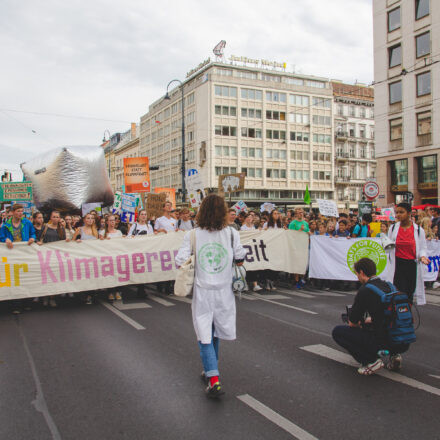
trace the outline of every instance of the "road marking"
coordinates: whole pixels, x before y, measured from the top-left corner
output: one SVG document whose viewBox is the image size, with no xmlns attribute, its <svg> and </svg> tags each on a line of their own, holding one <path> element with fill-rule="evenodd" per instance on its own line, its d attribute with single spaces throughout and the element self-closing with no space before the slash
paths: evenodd
<svg viewBox="0 0 440 440">
<path fill-rule="evenodd" d="M 432 378 L 440 379 L 440 376 L 436 375 L 429 374 L 429 376 L 434 377 Z"/>
<path fill-rule="evenodd" d="M 314 298 L 314 296 L 306 293 L 295 291 L 288 291 L 279 289 L 280 292 L 293 296 L 311 299 L 309 298 Z"/>
<path fill-rule="evenodd" d="M 281 428 L 299 440 L 318 440 L 318 439 L 276 412 L 271 409 L 248 394 L 243 394 L 245 395 L 237 396 L 238 399 L 263 416 L 267 419 Z"/>
<path fill-rule="evenodd" d="M 312 311 L 297 307 L 287 304 L 282 303 L 264 298 L 258 298 L 262 301 L 265 301 L 271 303 L 284 307 L 289 308 L 300 311 L 306 313 L 316 315 L 319 313 Z"/>
<path fill-rule="evenodd" d="M 358 363 L 349 355 L 322 344 L 300 347 L 303 350 L 347 365 L 357 367 Z M 385 370 L 380 370 L 375 374 L 386 378 L 432 394 L 440 396 L 440 389 L 439 389 L 403 375 Z"/>
<path fill-rule="evenodd" d="M 126 310 L 143 309 L 150 308 L 152 307 L 144 302 L 138 303 L 139 302 L 129 303 L 124 303 L 121 301 L 116 301 L 113 303 L 113 307 L 117 308 L 119 310 Z"/>
<path fill-rule="evenodd" d="M 256 297 L 259 299 L 263 298 L 265 299 L 280 300 L 284 299 L 288 299 L 288 297 L 284 295 L 270 294 L 264 294 L 253 293 L 252 296 Z"/>
<path fill-rule="evenodd" d="M 430 303 L 431 304 L 440 304 L 440 297 L 436 295 L 428 294 L 426 294 L 426 301 Z"/>
<path fill-rule="evenodd" d="M 241 296 L 244 299 L 253 301 L 257 300 L 257 298 L 249 294 L 242 293 Z M 237 298 L 240 298 L 239 294 L 238 296 L 237 294 Z"/>
<path fill-rule="evenodd" d="M 147 294 L 147 298 L 156 302 L 166 307 L 174 306 L 175 304 L 171 302 L 164 299 L 164 298 L 153 295 Z"/>
<path fill-rule="evenodd" d="M 181 297 L 173 295 L 171 295 L 170 298 L 173 298 L 171 299 L 183 302 L 190 304 L 192 303 L 192 300 L 189 298 L 185 297 Z"/>
<path fill-rule="evenodd" d="M 331 291 L 316 289 L 310 288 L 306 288 L 305 290 L 306 292 L 310 292 L 316 296 L 338 297 L 342 297 L 346 296 L 346 294 L 338 291 Z"/>
<path fill-rule="evenodd" d="M 123 313 L 111 305 L 104 301 L 100 300 L 100 303 L 109 310 L 115 314 L 130 325 L 134 327 L 135 329 L 140 330 L 145 330 L 145 327 L 144 327 Z"/>
</svg>

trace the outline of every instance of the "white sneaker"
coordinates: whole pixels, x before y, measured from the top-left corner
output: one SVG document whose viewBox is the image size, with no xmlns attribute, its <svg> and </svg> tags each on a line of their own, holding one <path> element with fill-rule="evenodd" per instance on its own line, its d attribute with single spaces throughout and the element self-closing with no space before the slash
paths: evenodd
<svg viewBox="0 0 440 440">
<path fill-rule="evenodd" d="M 435 288 L 439 288 L 440 287 L 440 283 L 438 282 L 434 282 L 432 287 Z"/>
<path fill-rule="evenodd" d="M 375 361 L 365 366 L 362 366 L 357 370 L 359 374 L 364 375 L 371 375 L 378 371 L 379 370 L 384 367 L 384 362 L 380 358 Z"/>
<path fill-rule="evenodd" d="M 253 287 L 253 291 L 255 292 L 263 290 L 262 289 L 262 287 L 257 284 L 257 285 Z"/>
</svg>

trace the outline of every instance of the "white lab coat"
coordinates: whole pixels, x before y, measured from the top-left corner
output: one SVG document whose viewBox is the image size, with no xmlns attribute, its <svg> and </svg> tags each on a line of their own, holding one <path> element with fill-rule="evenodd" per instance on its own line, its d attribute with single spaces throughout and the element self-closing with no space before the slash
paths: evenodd
<svg viewBox="0 0 440 440">
<path fill-rule="evenodd" d="M 232 279 L 233 275 L 232 266 L 233 259 L 243 259 L 247 252 L 240 243 L 240 237 L 238 232 L 232 228 L 227 227 L 220 231 L 210 231 L 198 228 L 195 229 L 196 239 L 196 254 L 195 275 L 192 304 L 193 323 L 198 341 L 206 345 L 211 342 L 213 323 L 215 328 L 214 336 L 227 340 L 234 340 L 236 336 L 236 316 L 235 299 L 232 289 Z M 192 231 L 188 231 L 185 235 L 182 245 L 175 259 L 179 267 L 191 256 L 191 246 L 190 235 Z"/>
<path fill-rule="evenodd" d="M 416 291 L 415 289 L 414 297 L 416 300 L 417 305 L 422 305 L 426 304 L 424 281 L 423 277 L 424 271 L 423 267 L 424 265 L 420 260 L 421 257 L 427 257 L 427 246 L 426 242 L 425 231 L 418 225 L 414 224 L 414 237 L 416 245 L 417 274 Z M 400 226 L 400 221 L 393 226 L 389 227 L 388 236 L 393 242 L 396 242 L 397 237 Z M 395 255 L 393 252 L 392 257 L 394 259 L 393 263 L 395 264 Z"/>
</svg>

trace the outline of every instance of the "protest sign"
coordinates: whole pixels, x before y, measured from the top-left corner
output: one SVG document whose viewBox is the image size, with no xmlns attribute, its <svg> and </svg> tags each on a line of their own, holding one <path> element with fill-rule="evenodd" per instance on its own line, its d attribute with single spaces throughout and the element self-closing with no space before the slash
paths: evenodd
<svg viewBox="0 0 440 440">
<path fill-rule="evenodd" d="M 31 202 L 33 195 L 33 186 L 32 182 L 25 181 L 23 182 L 10 182 L 0 183 L 0 202 L 9 201 L 27 201 Z"/>
<path fill-rule="evenodd" d="M 125 212 L 134 213 L 136 212 L 137 204 L 137 198 L 135 194 L 129 194 L 123 193 L 121 199 L 121 210 Z"/>
<path fill-rule="evenodd" d="M 233 210 L 234 208 L 237 214 L 238 213 L 242 211 L 246 211 L 247 210 L 247 206 L 244 201 L 241 200 L 232 206 Z"/>
<path fill-rule="evenodd" d="M 321 199 L 317 199 L 319 209 L 320 213 L 326 217 L 334 217 L 338 218 L 339 216 L 338 209 L 336 204 L 334 201 Z"/>
<path fill-rule="evenodd" d="M 140 236 L 133 239 L 117 238 L 102 241 L 90 240 L 79 243 L 60 241 L 39 246 L 35 244 L 30 246 L 25 243 L 15 243 L 12 251 L 8 249 L 5 244 L 0 244 L 0 300 L 44 296 L 66 293 L 108 288 L 129 284 L 146 284 L 175 279 L 177 271 L 175 257 L 182 243 L 185 233 L 178 233 Z M 241 243 L 247 251 L 244 264 L 248 270 L 271 270 L 302 274 L 306 270 L 308 258 L 308 235 L 297 231 L 282 230 L 240 232 Z M 226 261 L 228 255 L 220 252 L 210 262 L 218 267 Z"/>
<path fill-rule="evenodd" d="M 395 214 L 394 207 L 384 207 L 386 208 L 381 208 L 381 215 L 387 217 L 388 221 L 395 221 Z"/>
<path fill-rule="evenodd" d="M 221 196 L 226 193 L 230 193 L 242 191 L 245 189 L 245 181 L 246 173 L 242 172 L 242 173 L 229 174 L 219 175 L 218 191 Z"/>
<path fill-rule="evenodd" d="M 201 202 L 206 195 L 204 190 L 204 186 L 203 181 L 200 174 L 195 170 L 189 170 L 193 171 L 190 175 L 186 176 L 185 180 L 188 193 L 189 200 L 191 207 L 195 208 L 200 206 Z"/>
<path fill-rule="evenodd" d="M 113 208 L 112 210 L 113 214 L 122 212 L 122 193 L 118 191 L 114 193 L 114 201 Z"/>
<path fill-rule="evenodd" d="M 102 204 L 100 203 L 85 203 L 83 204 L 82 205 L 82 214 L 83 218 L 84 216 L 92 211 L 96 211 L 100 216 L 102 212 Z"/>
<path fill-rule="evenodd" d="M 163 215 L 163 206 L 166 201 L 166 193 L 153 194 L 155 193 L 151 193 L 147 195 L 146 204 L 146 208 L 148 217 L 159 217 Z"/>
<path fill-rule="evenodd" d="M 175 188 L 160 188 L 156 187 L 155 189 L 155 193 L 160 194 L 158 193 L 162 193 L 166 194 L 166 200 L 167 202 L 171 202 L 172 204 L 173 209 L 176 209 L 176 199 L 175 192 L 176 192 Z"/>
<path fill-rule="evenodd" d="M 146 192 L 150 191 L 149 159 L 149 157 L 132 157 L 130 158 L 124 158 L 124 176 L 125 190 L 127 193 Z"/>
<path fill-rule="evenodd" d="M 266 211 L 270 213 L 276 208 L 276 205 L 272 203 L 266 202 L 260 206 L 260 212 L 264 212 Z"/>
</svg>

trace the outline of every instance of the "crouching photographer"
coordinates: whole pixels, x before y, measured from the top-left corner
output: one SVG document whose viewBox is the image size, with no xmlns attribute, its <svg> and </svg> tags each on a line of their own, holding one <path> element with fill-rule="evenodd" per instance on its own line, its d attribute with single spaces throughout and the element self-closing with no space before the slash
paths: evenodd
<svg viewBox="0 0 440 440">
<path fill-rule="evenodd" d="M 333 329 L 332 335 L 335 342 L 348 351 L 361 365 L 357 370 L 361 375 L 370 375 L 384 367 L 396 371 L 400 369 L 402 360 L 401 354 L 407 351 L 410 343 L 415 341 L 415 337 L 411 309 L 406 294 L 397 291 L 393 285 L 382 280 L 376 276 L 376 265 L 370 258 L 362 258 L 354 264 L 354 269 L 358 278 L 362 285 L 357 294 L 351 308 L 347 306 L 347 315 L 343 314 L 342 319 L 349 324 L 337 326 Z"/>
</svg>

